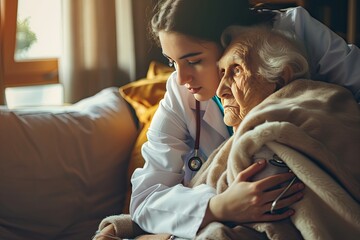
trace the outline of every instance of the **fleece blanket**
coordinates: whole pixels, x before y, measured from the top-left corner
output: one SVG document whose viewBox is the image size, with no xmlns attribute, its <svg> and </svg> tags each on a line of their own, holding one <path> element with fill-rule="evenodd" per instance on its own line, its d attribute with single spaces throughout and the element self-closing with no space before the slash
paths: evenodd
<svg viewBox="0 0 360 240">
<path fill-rule="evenodd" d="M 358 239 L 360 235 L 360 115 L 359 106 L 349 91 L 339 86 L 322 82 L 302 79 L 293 82 L 271 95 L 249 113 L 244 119 L 235 134 L 212 154 L 191 182 L 190 187 L 205 183 L 215 187 L 218 193 L 225 190 L 234 180 L 238 173 L 253 163 L 252 157 L 262 146 L 266 146 L 279 156 L 306 186 L 303 199 L 292 206 L 297 213 L 288 220 L 270 223 L 260 223 L 230 227 L 220 223 L 214 223 L 209 225 L 200 232 L 196 239 L 349 239 Z M 264 234 L 255 236 L 254 230 Z"/>
</svg>

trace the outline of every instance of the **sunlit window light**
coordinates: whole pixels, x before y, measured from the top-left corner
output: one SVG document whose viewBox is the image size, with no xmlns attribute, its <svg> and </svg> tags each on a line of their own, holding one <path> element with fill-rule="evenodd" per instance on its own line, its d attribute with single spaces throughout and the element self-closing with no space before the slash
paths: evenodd
<svg viewBox="0 0 360 240">
<path fill-rule="evenodd" d="M 16 61 L 31 59 L 38 59 L 59 58 L 61 54 L 61 0 L 19 0 L 18 3 L 17 32 L 17 40 L 15 56 L 14 55 Z"/>
<path fill-rule="evenodd" d="M 64 101 L 63 85 L 59 84 L 49 84 L 47 85 L 32 86 L 20 87 L 11 87 L 5 89 L 5 95 L 6 103 L 7 107 L 11 109 L 16 108 L 22 107 L 45 106 L 58 106 L 63 105 Z"/>
</svg>

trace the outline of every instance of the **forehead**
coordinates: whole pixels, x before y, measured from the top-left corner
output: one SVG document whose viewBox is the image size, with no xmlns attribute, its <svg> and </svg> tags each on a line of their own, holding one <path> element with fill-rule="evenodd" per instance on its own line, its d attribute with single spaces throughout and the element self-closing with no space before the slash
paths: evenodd
<svg viewBox="0 0 360 240">
<path fill-rule="evenodd" d="M 161 44 L 162 50 L 165 55 L 170 57 L 176 59 L 188 53 L 195 52 L 199 52 L 203 54 L 218 54 L 220 55 L 217 44 L 212 42 L 204 41 L 196 39 L 186 35 L 174 32 L 170 32 L 160 31 L 159 34 L 159 39 Z"/>
<path fill-rule="evenodd" d="M 246 39 L 239 38 L 235 38 L 225 50 L 224 55 L 220 58 L 219 62 L 219 66 L 227 66 L 231 64 L 231 63 L 245 61 L 245 60 L 250 53 L 250 49 L 248 45 L 245 40 Z"/>
<path fill-rule="evenodd" d="M 172 44 L 178 46 L 189 46 L 196 45 L 196 40 L 186 35 L 175 32 L 160 31 L 159 34 L 159 39 L 162 47 L 165 47 Z"/>
</svg>

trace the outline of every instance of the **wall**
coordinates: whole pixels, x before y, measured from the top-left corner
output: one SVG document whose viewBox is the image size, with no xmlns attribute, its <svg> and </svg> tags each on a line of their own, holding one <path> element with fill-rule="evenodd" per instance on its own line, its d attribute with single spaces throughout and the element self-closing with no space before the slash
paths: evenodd
<svg viewBox="0 0 360 240">
<path fill-rule="evenodd" d="M 135 39 L 135 45 L 136 67 L 136 79 L 144 77 L 146 75 L 149 64 L 152 60 L 163 61 L 165 60 L 161 53 L 161 50 L 150 38 L 148 30 L 149 23 L 152 15 L 152 12 L 155 1 L 151 0 L 132 0 L 133 6 L 133 11 L 135 31 L 134 33 Z"/>
<path fill-rule="evenodd" d="M 354 25 L 354 29 L 356 32 L 354 39 L 350 39 L 350 42 L 354 43 L 358 46 L 360 46 L 360 16 L 358 16 L 360 12 L 360 2 L 357 0 L 307 0 L 305 6 L 311 15 L 328 26 L 328 27 L 348 41 L 349 33 L 349 26 L 351 21 Z M 348 14 L 352 11 L 350 10 L 354 10 L 355 15 Z M 349 9 L 349 3 L 351 7 Z"/>
</svg>

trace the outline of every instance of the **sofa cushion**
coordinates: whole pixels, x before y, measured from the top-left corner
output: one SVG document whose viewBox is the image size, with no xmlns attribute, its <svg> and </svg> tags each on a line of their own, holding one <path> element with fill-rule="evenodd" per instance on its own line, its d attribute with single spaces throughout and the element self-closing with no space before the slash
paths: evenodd
<svg viewBox="0 0 360 240">
<path fill-rule="evenodd" d="M 128 161 L 138 133 L 128 105 L 120 95 L 117 88 L 108 88 L 92 97 L 83 100 L 71 106 L 42 108 L 32 108 L 13 110 L 0 108 L 0 239 L 47 239 L 90 239 L 96 230 L 99 223 L 105 216 L 121 213 L 124 203 L 127 185 L 126 181 Z"/>
</svg>

